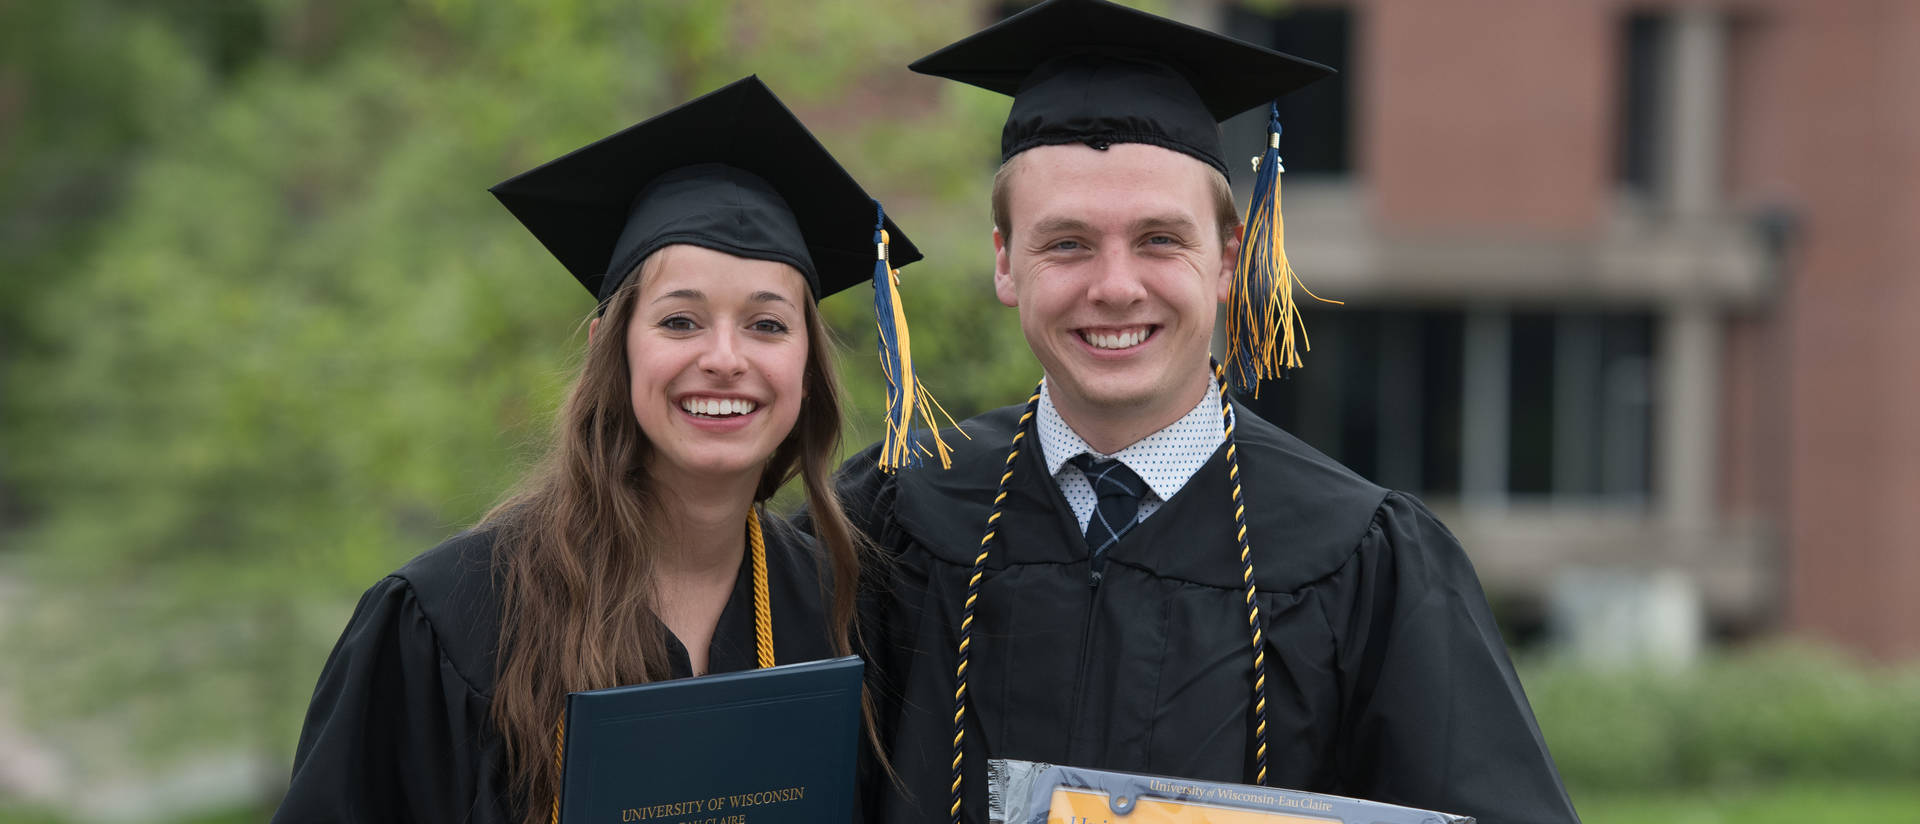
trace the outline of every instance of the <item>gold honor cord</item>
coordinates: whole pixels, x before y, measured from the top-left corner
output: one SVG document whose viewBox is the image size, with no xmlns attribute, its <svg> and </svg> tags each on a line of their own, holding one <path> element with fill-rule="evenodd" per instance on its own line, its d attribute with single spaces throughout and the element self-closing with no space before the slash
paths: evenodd
<svg viewBox="0 0 1920 824">
<path fill-rule="evenodd" d="M 564 746 L 565 713 L 563 708 L 560 721 L 556 723 L 555 740 L 555 781 L 557 785 L 562 775 Z M 559 824 L 560 802 L 560 794 L 557 787 L 553 796 L 551 814 L 552 824 Z"/>
<path fill-rule="evenodd" d="M 971 628 L 990 547 L 995 538 L 1009 481 L 1025 435 L 1027 423 L 1034 417 L 1041 392 L 1037 385 L 1019 421 L 994 498 L 985 533 L 969 575 L 961 621 L 956 678 L 950 817 L 953 824 L 961 821 L 964 743 L 964 721 L 967 705 L 967 675 Z M 1216 361 L 1211 365 L 1221 386 L 1221 408 L 1238 541 L 1242 563 L 1253 655 L 1253 683 L 1255 719 L 1256 784 L 1265 784 L 1267 769 L 1266 679 L 1263 635 L 1256 598 L 1256 586 L 1238 467 L 1233 408 L 1227 396 L 1225 368 Z"/>
<path fill-rule="evenodd" d="M 750 507 L 747 520 L 747 530 L 753 579 L 757 668 L 767 668 L 775 665 L 765 543 L 757 508 Z M 565 710 L 556 724 L 555 737 L 556 782 L 562 774 L 565 733 Z M 560 793 L 556 788 L 551 807 L 551 824 L 559 824 L 560 806 Z"/>
<path fill-rule="evenodd" d="M 753 576 L 756 645 L 758 668 L 767 668 L 775 665 L 767 565 L 764 539 L 757 508 L 750 507 L 748 515 L 748 534 Z"/>
<path fill-rule="evenodd" d="M 1263 634 L 1256 598 L 1256 586 L 1238 464 L 1235 431 L 1236 416 L 1228 397 L 1225 367 L 1216 361 L 1212 364 L 1221 392 L 1221 409 L 1226 445 L 1237 539 L 1243 564 L 1243 582 L 1246 587 L 1246 601 L 1253 654 L 1256 769 L 1255 785 L 1264 785 L 1267 771 L 1266 677 L 1265 668 Z"/>
<path fill-rule="evenodd" d="M 1002 505 L 1007 496 L 1006 486 L 1013 473 L 1013 465 L 1019 454 L 1028 422 L 1034 417 L 1041 394 L 1042 383 L 1035 388 L 1018 423 L 998 486 L 984 536 L 969 576 L 960 627 L 956 680 L 950 816 L 954 824 L 959 824 L 962 801 L 962 763 L 964 751 L 964 719 L 967 703 L 967 674 L 971 626 L 990 546 L 997 534 L 997 523 L 1002 515 Z"/>
</svg>

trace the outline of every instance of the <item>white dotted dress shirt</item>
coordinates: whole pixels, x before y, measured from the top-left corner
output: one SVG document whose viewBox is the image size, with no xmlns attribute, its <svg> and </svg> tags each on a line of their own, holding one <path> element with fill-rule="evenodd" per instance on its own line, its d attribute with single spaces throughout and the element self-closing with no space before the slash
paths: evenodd
<svg viewBox="0 0 1920 824">
<path fill-rule="evenodd" d="M 1064 421 L 1051 399 L 1049 388 L 1044 381 L 1035 420 L 1045 462 L 1084 533 L 1098 500 L 1084 473 L 1068 461 L 1085 452 L 1102 460 L 1117 459 L 1144 480 L 1150 492 L 1143 498 L 1135 522 L 1143 521 L 1175 494 L 1204 465 L 1225 440 L 1220 411 L 1220 390 L 1217 382 L 1210 378 L 1207 392 L 1200 402 L 1179 420 L 1110 456 L 1095 451 Z"/>
</svg>

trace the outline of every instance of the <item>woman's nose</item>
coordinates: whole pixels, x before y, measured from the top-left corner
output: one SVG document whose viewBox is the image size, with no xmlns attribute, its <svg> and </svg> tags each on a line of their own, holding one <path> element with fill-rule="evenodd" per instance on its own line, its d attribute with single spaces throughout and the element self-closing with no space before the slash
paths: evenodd
<svg viewBox="0 0 1920 824">
<path fill-rule="evenodd" d="M 732 330 L 722 330 L 708 340 L 698 362 L 701 369 L 708 374 L 718 377 L 733 378 L 745 373 L 748 366 L 742 353 L 739 332 Z"/>
</svg>

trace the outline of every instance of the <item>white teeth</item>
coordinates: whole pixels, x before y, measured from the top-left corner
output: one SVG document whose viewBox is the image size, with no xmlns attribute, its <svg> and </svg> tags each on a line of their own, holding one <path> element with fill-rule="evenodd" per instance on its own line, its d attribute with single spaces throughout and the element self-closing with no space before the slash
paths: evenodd
<svg viewBox="0 0 1920 824">
<path fill-rule="evenodd" d="M 681 401 L 682 408 L 689 413 L 711 417 L 716 417 L 746 414 L 752 412 L 757 408 L 757 404 L 751 400 L 738 399 L 686 398 Z"/>
<path fill-rule="evenodd" d="M 1126 332 L 1113 334 L 1090 332 L 1086 333 L 1082 336 L 1096 348 L 1107 349 L 1122 349 L 1131 347 L 1139 344 L 1148 337 L 1148 329 L 1142 328 Z"/>
</svg>

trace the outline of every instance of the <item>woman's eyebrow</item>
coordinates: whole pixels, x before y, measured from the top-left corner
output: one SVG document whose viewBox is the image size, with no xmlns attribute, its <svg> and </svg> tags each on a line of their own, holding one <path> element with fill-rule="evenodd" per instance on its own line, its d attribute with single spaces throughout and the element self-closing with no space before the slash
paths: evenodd
<svg viewBox="0 0 1920 824">
<path fill-rule="evenodd" d="M 683 288 L 670 291 L 655 298 L 653 303 L 657 303 L 675 299 L 686 299 L 700 301 L 705 300 L 705 294 L 699 290 L 688 288 Z"/>
<path fill-rule="evenodd" d="M 753 294 L 749 299 L 755 303 L 767 303 L 774 302 L 785 303 L 792 307 L 793 303 L 788 298 L 778 293 L 770 291 L 761 291 Z"/>
</svg>

